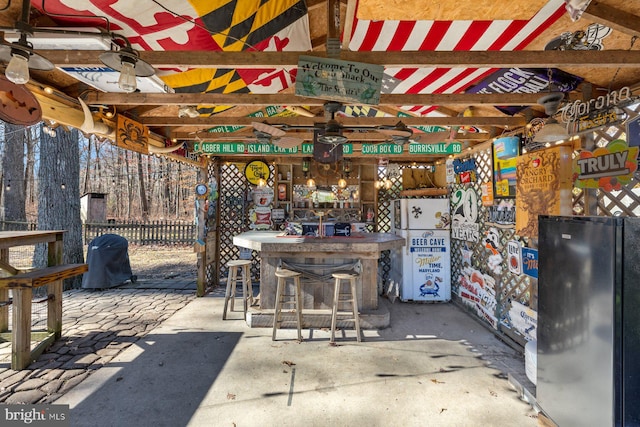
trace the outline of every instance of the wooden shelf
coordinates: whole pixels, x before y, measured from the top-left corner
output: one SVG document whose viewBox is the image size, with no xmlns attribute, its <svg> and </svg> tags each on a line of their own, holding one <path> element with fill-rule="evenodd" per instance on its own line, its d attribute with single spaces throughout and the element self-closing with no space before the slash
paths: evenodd
<svg viewBox="0 0 640 427">
<path fill-rule="evenodd" d="M 421 189 L 404 190 L 400 191 L 400 196 L 405 197 L 410 197 L 415 196 L 413 197 L 428 196 L 442 196 L 448 194 L 448 188 L 423 188 Z"/>
</svg>

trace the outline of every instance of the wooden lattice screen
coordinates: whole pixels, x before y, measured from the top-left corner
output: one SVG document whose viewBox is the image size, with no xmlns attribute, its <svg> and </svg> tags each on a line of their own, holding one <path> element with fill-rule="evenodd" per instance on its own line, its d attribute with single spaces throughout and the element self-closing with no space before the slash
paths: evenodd
<svg viewBox="0 0 640 427">
<path fill-rule="evenodd" d="M 246 256 L 246 254 L 233 244 L 233 236 L 249 230 L 250 225 L 248 212 L 251 187 L 245 176 L 241 165 L 234 163 L 220 165 L 220 218 L 219 237 L 220 277 L 227 277 L 228 271 L 226 265 L 228 261 Z M 251 272 L 252 280 L 258 280 L 260 271 L 259 264 L 259 253 L 253 250 L 249 256 L 252 261 Z M 268 185 L 273 187 L 273 165 L 270 165 L 270 177 Z"/>
</svg>

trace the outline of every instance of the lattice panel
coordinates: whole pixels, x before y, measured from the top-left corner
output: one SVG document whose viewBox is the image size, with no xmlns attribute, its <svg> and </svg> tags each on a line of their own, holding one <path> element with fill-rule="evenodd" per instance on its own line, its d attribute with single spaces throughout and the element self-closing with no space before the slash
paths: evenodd
<svg viewBox="0 0 640 427">
<path fill-rule="evenodd" d="M 245 178 L 244 171 L 239 168 L 237 164 L 223 164 L 220 168 L 220 215 L 221 221 L 219 231 L 220 277 L 227 277 L 228 273 L 227 262 L 231 260 L 240 258 L 240 249 L 233 244 L 233 236 L 249 230 L 249 216 L 251 184 Z M 259 277 L 259 259 L 257 251 L 252 251 L 251 256 L 252 261 L 251 274 L 253 281 Z M 269 185 L 273 187 L 273 166 L 270 166 L 271 172 Z"/>
<path fill-rule="evenodd" d="M 634 177 L 628 185 L 622 187 L 620 191 L 612 191 L 608 192 L 602 189 L 598 190 L 598 215 L 603 216 L 628 216 L 635 217 L 640 216 L 640 175 L 637 170 Z"/>
<path fill-rule="evenodd" d="M 452 272 L 451 278 L 452 294 L 460 296 L 460 278 L 471 269 L 476 270 L 492 278 L 495 283 L 495 308 L 489 309 L 497 321 L 497 329 L 524 345 L 524 337 L 512 331 L 509 313 L 513 301 L 517 301 L 527 306 L 536 303 L 532 297 L 532 279 L 525 275 L 514 275 L 508 271 L 507 260 L 504 256 L 509 241 L 518 239 L 513 228 L 498 228 L 486 223 L 488 212 L 487 208 L 482 205 L 480 183 L 491 181 L 493 177 L 492 162 L 492 150 L 487 150 L 474 153 L 478 182 L 470 184 L 459 184 L 450 186 L 451 193 L 463 188 L 473 188 L 477 195 L 477 202 L 480 242 L 468 242 L 455 239 L 451 240 Z M 491 251 L 484 244 L 485 237 L 490 228 L 495 228 L 498 233 L 499 243 L 499 252 L 501 260 L 496 268 L 492 270 L 488 267 L 496 261 Z M 471 311 L 475 311 L 478 316 L 486 321 L 480 309 L 468 306 Z M 492 301 L 486 301 L 479 303 L 491 307 Z M 471 254 L 469 258 L 462 255 L 465 251 Z M 465 259 L 470 259 L 472 264 L 466 264 Z M 524 246 L 527 242 L 521 242 Z"/>
<path fill-rule="evenodd" d="M 597 190 L 597 211 L 596 215 L 603 216 L 616 216 L 620 215 L 634 217 L 640 216 L 640 174 L 637 170 L 633 179 L 619 190 L 608 191 L 602 188 Z M 597 146 L 604 146 L 614 139 L 627 139 L 626 126 L 616 126 L 603 130 L 599 130 L 596 134 L 598 139 Z M 636 104 L 624 110 L 629 114 L 630 119 L 637 117 L 640 110 L 640 104 Z"/>
<path fill-rule="evenodd" d="M 391 232 L 391 219 L 392 201 L 400 197 L 400 192 L 402 189 L 402 183 L 401 174 L 398 176 L 387 176 L 387 168 L 383 166 L 378 166 L 378 181 L 387 178 L 391 181 L 391 185 L 389 189 L 385 188 L 378 190 L 378 209 L 376 221 L 379 232 Z M 391 270 L 391 260 L 389 255 L 389 251 L 384 251 L 379 260 L 379 274 L 382 280 L 378 285 L 378 290 L 381 294 L 383 289 L 380 289 L 387 284 L 389 278 L 389 274 Z"/>
<path fill-rule="evenodd" d="M 377 224 L 379 232 L 391 232 L 391 218 L 392 200 L 396 199 L 400 197 L 400 192 L 402 189 L 402 181 L 401 176 L 391 177 L 387 177 L 387 168 L 383 166 L 378 166 L 378 181 L 387 178 L 391 181 L 391 187 L 388 189 L 385 188 L 378 190 L 378 207 Z"/>
</svg>

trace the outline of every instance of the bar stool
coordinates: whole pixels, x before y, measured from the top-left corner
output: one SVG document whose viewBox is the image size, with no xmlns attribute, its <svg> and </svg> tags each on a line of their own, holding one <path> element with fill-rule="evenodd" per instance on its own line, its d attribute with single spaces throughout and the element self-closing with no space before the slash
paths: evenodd
<svg viewBox="0 0 640 427">
<path fill-rule="evenodd" d="M 226 320 L 228 304 L 231 300 L 231 311 L 234 311 L 234 303 L 236 296 L 237 281 L 240 280 L 242 284 L 243 302 L 243 311 L 245 319 L 248 308 L 248 304 L 253 304 L 253 294 L 250 273 L 251 260 L 231 260 L 226 265 L 229 269 L 225 297 L 223 316 L 223 320 Z M 238 269 L 241 273 L 241 277 L 238 277 Z"/>
<path fill-rule="evenodd" d="M 302 304 L 300 278 L 302 273 L 286 269 L 278 268 L 275 273 L 277 280 L 277 285 L 275 299 L 274 319 L 273 324 L 272 340 L 276 341 L 276 330 L 280 327 L 282 320 L 282 305 L 294 305 L 297 325 L 298 340 L 302 341 L 301 327 L 302 321 Z M 287 279 L 292 279 L 293 285 L 293 295 L 285 293 Z"/>
<path fill-rule="evenodd" d="M 332 308 L 331 327 L 331 334 L 330 343 L 335 343 L 335 333 L 337 321 L 339 304 L 351 303 L 352 311 L 352 318 L 341 320 L 349 321 L 353 321 L 357 335 L 357 341 L 361 343 L 361 334 L 357 298 L 356 280 L 360 275 L 357 273 L 348 271 L 346 272 L 337 272 L 332 274 L 332 276 L 335 280 L 334 289 L 334 296 Z M 342 280 L 349 280 L 350 292 L 346 293 L 341 292 Z M 341 313 L 340 315 L 345 315 Z"/>
</svg>

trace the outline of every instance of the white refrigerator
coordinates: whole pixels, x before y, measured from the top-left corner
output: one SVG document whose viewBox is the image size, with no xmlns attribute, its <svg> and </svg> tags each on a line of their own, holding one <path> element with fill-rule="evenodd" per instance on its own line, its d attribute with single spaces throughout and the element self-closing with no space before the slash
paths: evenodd
<svg viewBox="0 0 640 427">
<path fill-rule="evenodd" d="M 449 199 L 431 198 L 429 199 L 398 199 L 393 201 L 392 210 L 392 227 L 395 234 L 405 238 L 406 242 L 404 247 L 397 251 L 392 251 L 392 280 L 397 281 L 399 289 L 399 297 L 401 301 L 449 301 L 451 297 L 451 271 L 450 224 Z"/>
</svg>

